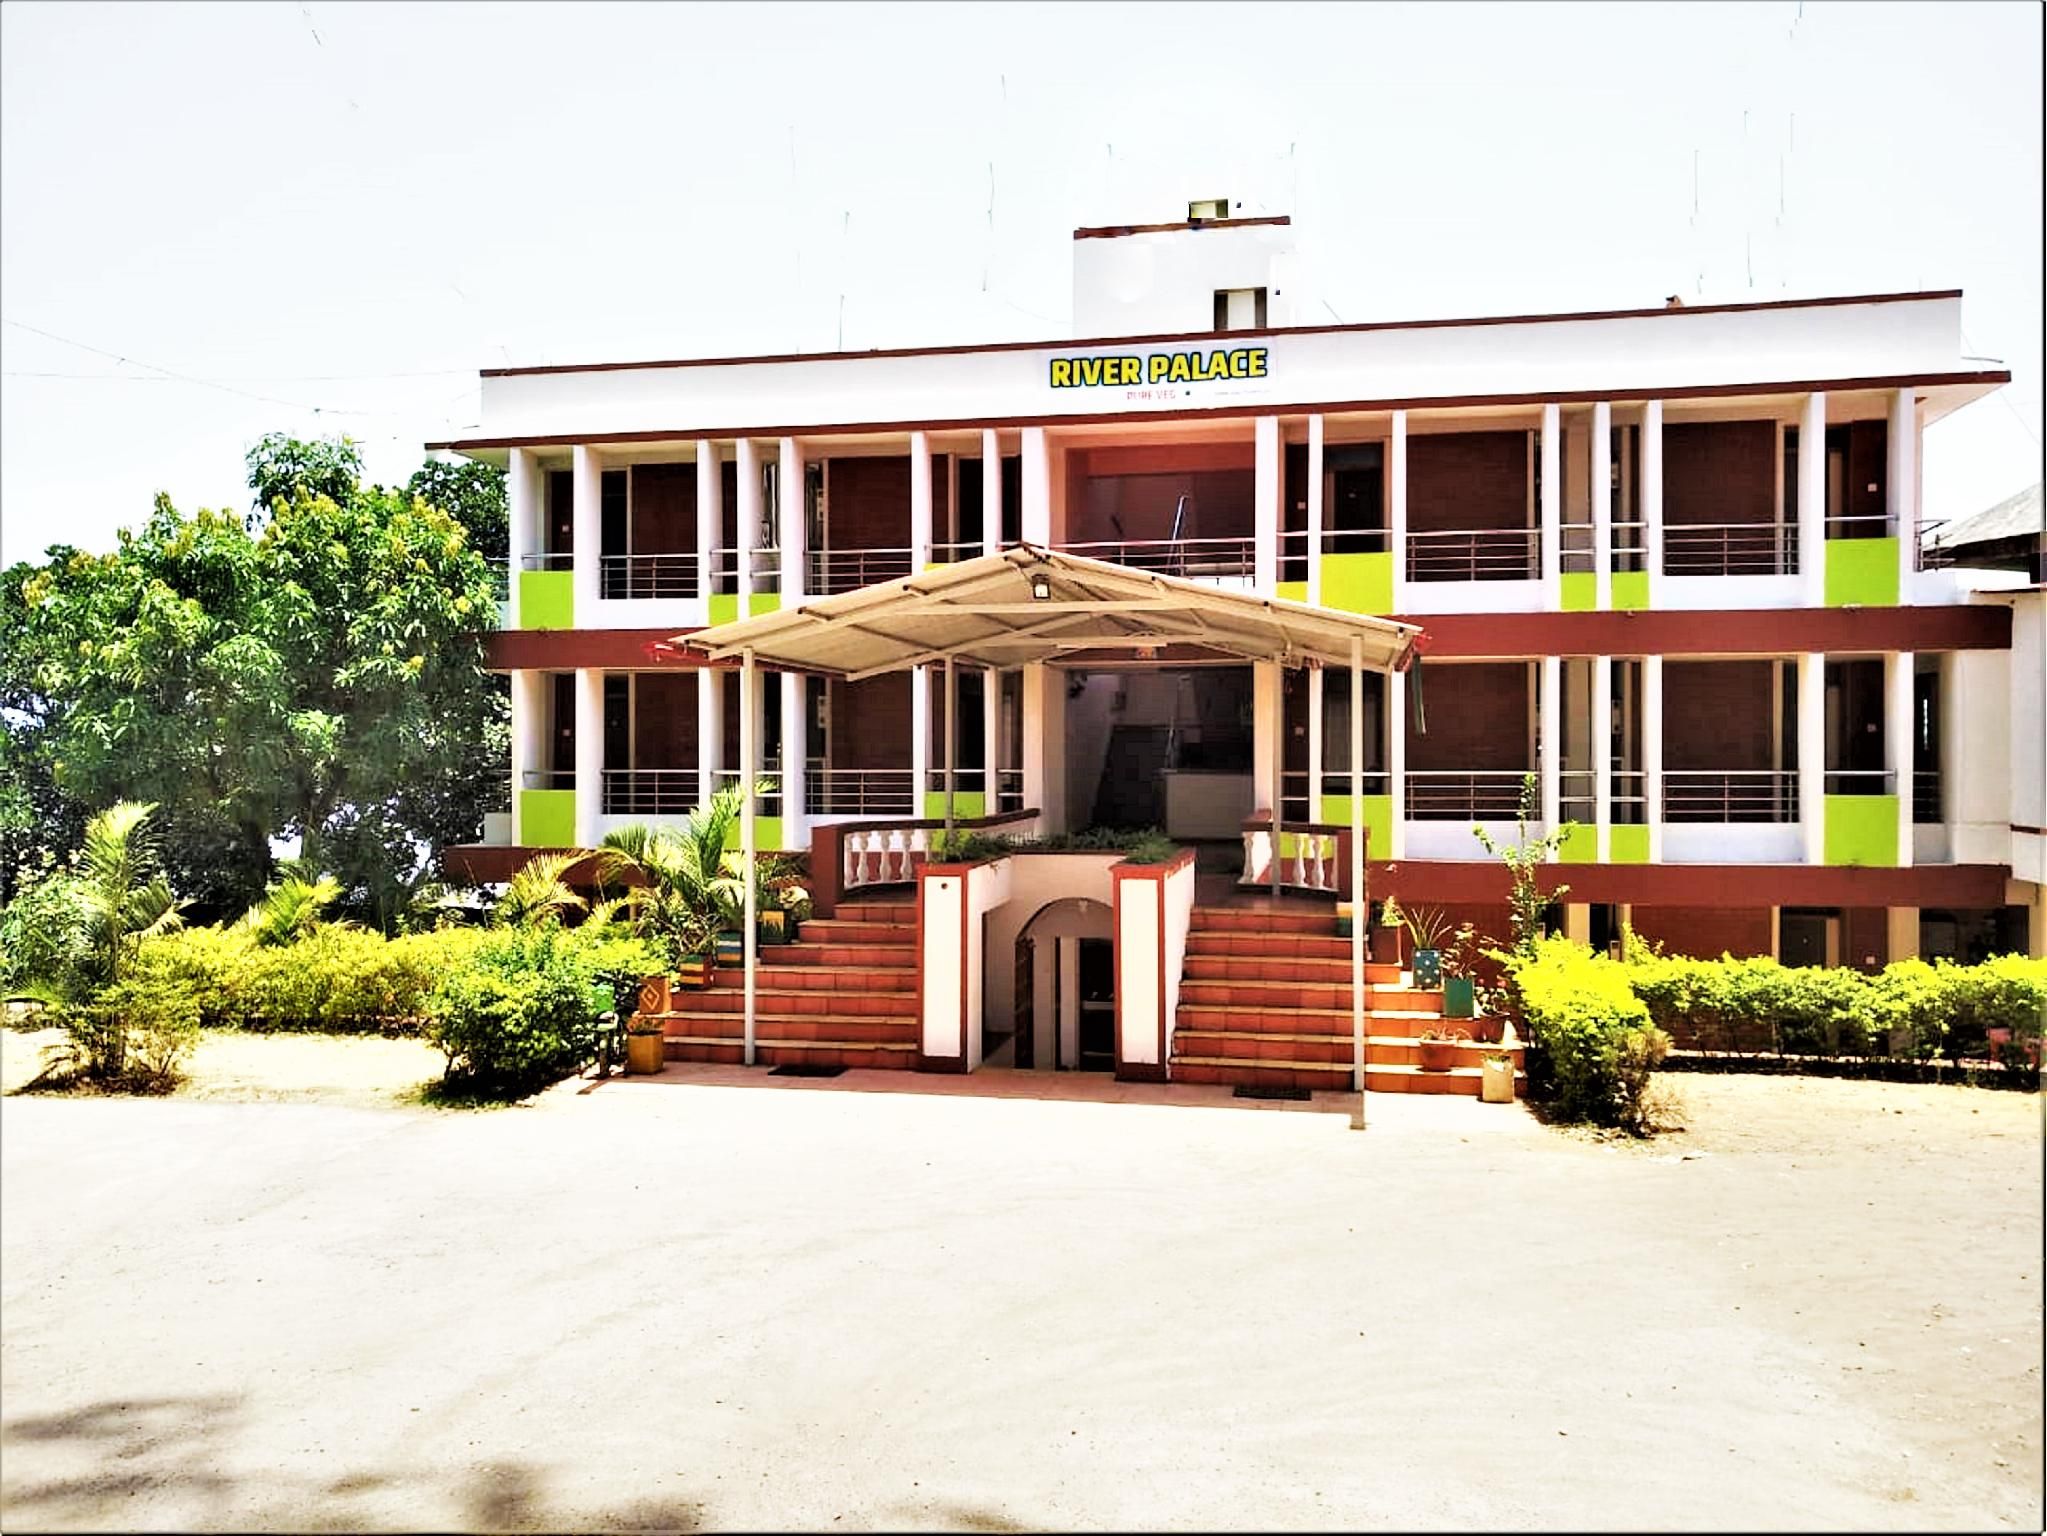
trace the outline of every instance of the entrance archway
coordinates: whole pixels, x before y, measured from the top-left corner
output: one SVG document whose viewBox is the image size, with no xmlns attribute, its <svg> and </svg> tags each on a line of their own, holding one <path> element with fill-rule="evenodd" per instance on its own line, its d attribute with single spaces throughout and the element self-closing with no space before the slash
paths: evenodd
<svg viewBox="0 0 2047 1536">
<path fill-rule="evenodd" d="M 1087 898 L 1062 898 L 1045 904 L 1024 925 L 1014 942 L 1012 1003 L 1006 1017 L 1007 1030 L 998 1045 L 993 1034 L 984 1034 L 986 1064 L 1038 1070 L 1114 1070 L 1114 912 L 1108 904 Z"/>
</svg>

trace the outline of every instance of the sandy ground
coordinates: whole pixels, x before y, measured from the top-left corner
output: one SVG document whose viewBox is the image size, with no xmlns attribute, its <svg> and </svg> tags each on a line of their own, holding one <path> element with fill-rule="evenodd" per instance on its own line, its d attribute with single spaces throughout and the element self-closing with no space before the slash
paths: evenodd
<svg viewBox="0 0 2047 1536">
<path fill-rule="evenodd" d="M 444 1066 L 441 1054 L 420 1040 L 332 1035 L 266 1034 L 208 1031 L 191 1056 L 181 1097 L 249 1101 L 302 1101 L 386 1107 L 411 1100 L 421 1084 L 438 1078 Z M 41 1071 L 43 1046 L 61 1038 L 61 1030 L 0 1030 L 0 1089 L 10 1093 Z"/>
<path fill-rule="evenodd" d="M 1534 1127 L 1520 1108 L 1374 1097 L 1374 1130 L 1354 1134 L 1336 1101 L 1280 1111 L 1060 1082 L 1058 1098 L 968 1095 L 962 1083 L 877 1074 L 814 1083 L 673 1067 L 659 1079 L 566 1085 L 529 1106 L 483 1115 L 317 1104 L 9 1098 L 0 1109 L 0 1522 L 11 1528 L 716 1528 L 1349 1527 L 2041 1529 L 2041 1101 L 1987 1090 L 1731 1078 L 1681 1082 L 1693 1130 L 1638 1147 Z"/>
</svg>

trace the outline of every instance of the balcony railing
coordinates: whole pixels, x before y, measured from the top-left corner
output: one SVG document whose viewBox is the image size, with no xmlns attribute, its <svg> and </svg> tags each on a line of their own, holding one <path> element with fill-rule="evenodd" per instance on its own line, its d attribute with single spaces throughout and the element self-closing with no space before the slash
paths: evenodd
<svg viewBox="0 0 2047 1536">
<path fill-rule="evenodd" d="M 777 548 L 756 548 L 752 553 L 752 590 L 759 592 L 776 589 L 779 585 L 781 568 L 781 551 Z"/>
<path fill-rule="evenodd" d="M 1793 770 L 1665 770 L 1663 820 L 1675 823 L 1789 823 L 1799 820 L 1798 774 Z"/>
<path fill-rule="evenodd" d="M 1590 769 L 1560 770 L 1559 777 L 1560 785 L 1559 812 L 1560 820 L 1577 822 L 1589 826 L 1594 823 L 1596 812 L 1596 793 L 1595 772 Z"/>
<path fill-rule="evenodd" d="M 1944 802 L 1942 778 L 1940 770 L 1916 770 L 1913 775 L 1913 818 L 1915 823 L 1941 823 L 1944 819 Z"/>
<path fill-rule="evenodd" d="M 575 786 L 575 773 L 573 769 L 527 769 L 522 773 L 522 788 L 529 790 L 573 790 Z"/>
<path fill-rule="evenodd" d="M 812 815 L 907 816 L 916 815 L 913 769 L 831 768 L 814 759 L 806 771 L 805 788 L 806 811 Z"/>
<path fill-rule="evenodd" d="M 1797 524 L 1786 522 L 1706 524 L 1666 524 L 1663 533 L 1663 571 L 1669 576 L 1761 575 L 1794 573 L 1798 567 Z"/>
<path fill-rule="evenodd" d="M 1889 537 L 1897 532 L 1896 519 L 1889 513 L 1830 515 L 1826 520 L 1825 535 L 1829 540 Z"/>
<path fill-rule="evenodd" d="M 1424 821 L 1513 820 L 1518 813 L 1523 781 L 1529 769 L 1491 771 L 1409 770 L 1406 775 L 1406 819 Z"/>
<path fill-rule="evenodd" d="M 996 773 L 996 805 L 992 808 L 999 813 L 1020 810 L 1024 802 L 1023 770 L 1019 768 L 997 768 Z"/>
<path fill-rule="evenodd" d="M 1254 572 L 1256 540 L 1253 536 L 1067 543 L 1057 546 L 1064 551 L 1140 570 L 1194 579 L 1250 577 Z"/>
<path fill-rule="evenodd" d="M 756 813 L 763 816 L 779 816 L 783 813 L 779 773 L 766 768 L 753 780 L 757 786 L 765 786 L 765 791 L 756 797 Z M 743 780 L 738 769 L 718 769 L 713 772 L 713 789 L 738 788 Z"/>
<path fill-rule="evenodd" d="M 807 562 L 807 590 L 812 595 L 826 595 L 855 590 L 878 582 L 903 579 L 913 573 L 911 549 L 904 547 L 811 550 Z"/>
<path fill-rule="evenodd" d="M 1560 571 L 1568 573 L 1593 573 L 1596 569 L 1596 551 L 1595 530 L 1592 523 L 1563 523 L 1560 528 Z"/>
<path fill-rule="evenodd" d="M 987 778 L 982 768 L 955 768 L 954 773 L 955 793 L 961 796 L 984 793 Z M 946 784 L 945 770 L 941 767 L 928 769 L 926 775 L 926 789 L 929 794 L 942 796 L 945 792 Z"/>
<path fill-rule="evenodd" d="M 1409 531 L 1407 538 L 1407 579 L 1420 582 L 1459 582 L 1532 579 L 1540 571 L 1540 533 L 1538 529 L 1496 528 L 1463 530 Z"/>
<path fill-rule="evenodd" d="M 1641 825 L 1647 822 L 1646 774 L 1640 770 L 1615 769 L 1611 771 L 1610 823 L 1614 825 Z"/>
<path fill-rule="evenodd" d="M 603 770 L 601 787 L 601 812 L 608 815 L 686 815 L 696 807 L 699 799 L 699 778 L 696 768 L 631 768 Z"/>
<path fill-rule="evenodd" d="M 977 558 L 986 553 L 984 544 L 979 541 L 960 541 L 956 542 L 934 542 L 931 547 L 931 558 L 934 563 L 958 563 Z"/>
<path fill-rule="evenodd" d="M 1856 796 L 1888 795 L 1895 792 L 1895 774 L 1887 770 L 1827 770 L 1824 775 L 1824 792 L 1829 795 Z"/>
<path fill-rule="evenodd" d="M 547 552 L 543 553 L 529 553 L 521 556 L 521 569 L 535 571 L 568 571 L 573 568 L 574 556 L 572 552 Z"/>
<path fill-rule="evenodd" d="M 700 558 L 693 552 L 606 554 L 600 558 L 600 597 L 607 599 L 684 599 L 698 596 Z"/>
<path fill-rule="evenodd" d="M 1641 520 L 1616 521 L 1611 524 L 1612 552 L 1612 569 L 1617 572 L 1634 572 L 1646 569 L 1646 522 Z"/>
</svg>

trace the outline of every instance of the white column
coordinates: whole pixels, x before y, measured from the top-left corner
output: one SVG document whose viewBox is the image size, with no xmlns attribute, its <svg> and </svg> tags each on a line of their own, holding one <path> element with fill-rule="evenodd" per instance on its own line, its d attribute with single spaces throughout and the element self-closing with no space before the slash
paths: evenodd
<svg viewBox="0 0 2047 1536">
<path fill-rule="evenodd" d="M 1408 613 L 1407 574 L 1407 413 L 1404 409 L 1392 412 L 1389 447 L 1389 500 L 1388 521 L 1392 568 L 1393 605 L 1395 613 Z M 1395 825 L 1399 825 L 1400 815 L 1396 808 Z"/>
<path fill-rule="evenodd" d="M 1590 461 L 1590 504 L 1594 546 L 1595 608 L 1603 611 L 1611 607 L 1612 530 L 1611 461 L 1611 407 L 1608 401 L 1594 403 L 1591 428 Z"/>
<path fill-rule="evenodd" d="M 1562 745 L 1561 716 L 1561 658 L 1547 655 L 1539 661 L 1539 754 L 1538 769 L 1542 820 L 1545 833 L 1554 832 L 1560 824 Z"/>
<path fill-rule="evenodd" d="M 718 545 L 722 535 L 722 467 L 717 443 L 706 439 L 697 441 L 695 465 L 697 540 L 699 555 L 699 595 L 707 600 L 713 590 Z"/>
<path fill-rule="evenodd" d="M 519 611 L 520 575 L 527 557 L 538 553 L 542 546 L 542 508 L 543 484 L 537 456 L 531 449 L 509 449 L 507 485 L 508 507 L 508 628 L 520 628 L 522 623 Z"/>
<path fill-rule="evenodd" d="M 1281 449 L 1279 423 L 1277 416 L 1259 416 L 1254 424 L 1254 590 L 1265 596 L 1272 595 L 1277 579 L 1277 536 L 1281 523 Z"/>
<path fill-rule="evenodd" d="M 549 673 L 524 668 L 512 673 L 510 707 L 512 815 L 513 819 L 512 844 L 526 847 L 527 835 L 523 822 L 523 791 L 527 788 L 526 775 L 544 768 L 548 761 Z"/>
<path fill-rule="evenodd" d="M 1038 427 L 1025 427 L 1021 435 L 1021 481 L 1020 536 L 1024 541 L 1043 547 L 1051 544 L 1051 452 L 1045 429 Z"/>
<path fill-rule="evenodd" d="M 1887 437 L 1887 508 L 1899 538 L 1899 602 L 1909 604 L 1915 579 L 1918 524 L 1917 414 L 1913 389 L 1903 388 L 1892 392 Z"/>
<path fill-rule="evenodd" d="M 600 841 L 599 818 L 601 811 L 604 762 L 604 671 L 586 668 L 576 672 L 575 701 L 575 777 L 574 832 L 576 847 L 592 848 Z"/>
<path fill-rule="evenodd" d="M 911 762 L 913 785 L 911 812 L 912 818 L 921 818 L 925 807 L 930 775 L 931 701 L 931 669 L 927 666 L 918 666 L 911 672 L 912 716 Z"/>
<path fill-rule="evenodd" d="M 1321 820 L 1319 812 L 1322 795 L 1322 779 L 1325 763 L 1325 672 L 1318 666 L 1310 666 L 1304 673 L 1307 683 L 1307 746 L 1306 821 L 1317 822 Z"/>
<path fill-rule="evenodd" d="M 1886 715 L 1884 726 L 1888 765 L 1892 772 L 1897 809 L 1897 866 L 1908 867 L 1914 862 L 1913 776 L 1915 707 L 1915 653 L 1901 651 L 1885 657 Z"/>
<path fill-rule="evenodd" d="M 1560 407 L 1554 402 L 1542 408 L 1539 465 L 1540 572 L 1544 590 L 1543 607 L 1554 612 L 1561 607 L 1560 570 L 1561 486 L 1561 441 Z"/>
<path fill-rule="evenodd" d="M 1887 962 L 1919 957 L 1919 909 L 1915 907 L 1892 907 L 1887 909 Z"/>
<path fill-rule="evenodd" d="M 1306 526 L 1307 532 L 1305 601 L 1311 606 L 1323 605 L 1322 567 L 1323 537 L 1325 519 L 1324 490 L 1325 423 L 1322 414 L 1309 415 L 1307 426 L 1307 490 Z M 1315 708 L 1311 718 L 1311 732 L 1319 736 L 1321 690 L 1314 691 Z M 1315 762 L 1319 772 L 1319 757 Z"/>
<path fill-rule="evenodd" d="M 1798 555 L 1802 601 L 1807 607 L 1823 607 L 1825 586 L 1826 470 L 1826 396 L 1822 391 L 1808 394 L 1801 419 L 1797 473 Z"/>
<path fill-rule="evenodd" d="M 1663 483 L 1661 442 L 1662 422 L 1662 401 L 1653 400 L 1645 403 L 1640 438 L 1640 468 L 1639 473 L 1640 517 L 1644 524 L 1643 535 L 1644 563 L 1653 606 L 1657 587 L 1663 568 Z M 1652 814 L 1651 825 L 1656 825 L 1657 816 Z"/>
<path fill-rule="evenodd" d="M 1664 800 L 1663 785 L 1663 738 L 1664 716 L 1663 687 L 1663 658 L 1659 653 L 1643 657 L 1641 676 L 1641 735 L 1646 824 L 1648 828 L 1649 862 L 1661 863 L 1663 855 Z"/>
<path fill-rule="evenodd" d="M 1253 739 L 1253 810 L 1270 810 L 1277 816 L 1279 808 L 1275 766 L 1279 756 L 1275 749 L 1281 727 L 1282 685 L 1281 670 L 1277 662 L 1262 661 L 1253 663 L 1254 698 Z"/>
<path fill-rule="evenodd" d="M 1805 862 L 1816 866 L 1824 863 L 1825 708 L 1824 687 L 1826 657 L 1822 653 L 1802 654 L 1797 660 L 1798 760 L 1797 764 L 1800 814 Z M 1803 522 L 1803 498 L 1801 494 L 1801 518 Z"/>
<path fill-rule="evenodd" d="M 983 783 L 984 799 L 984 814 L 993 814 L 996 809 L 996 789 L 999 759 L 1000 725 L 1000 674 L 992 669 L 985 669 L 980 672 L 983 705 L 984 769 Z"/>
<path fill-rule="evenodd" d="M 1591 659 L 1590 719 L 1589 732 L 1594 771 L 1594 811 L 1597 834 L 1596 858 L 1603 863 L 1609 860 L 1612 789 L 1612 689 L 1612 657 L 1596 656 Z"/>
<path fill-rule="evenodd" d="M 1391 798 L 1390 847 L 1373 855 L 1383 859 L 1399 859 L 1405 856 L 1406 795 L 1405 786 L 1407 703 L 1407 676 L 1403 671 L 1387 674 L 1385 733 L 1389 793 Z"/>
<path fill-rule="evenodd" d="M 725 754 L 723 696 L 725 672 L 708 666 L 697 671 L 698 741 L 698 804 L 708 804 L 716 789 L 716 771 L 722 767 Z"/>
<path fill-rule="evenodd" d="M 1024 805 L 1041 810 L 1043 827 L 1047 832 L 1069 831 L 1065 742 L 1065 674 L 1037 662 L 1023 668 L 1023 733 Z"/>
<path fill-rule="evenodd" d="M 760 673 L 751 648 L 741 651 L 740 751 L 741 837 L 743 901 L 742 943 L 743 961 L 743 1062 L 749 1066 L 755 1063 L 757 1007 L 757 892 L 752 867 L 758 851 L 756 794 L 759 772 L 761 690 Z"/>
<path fill-rule="evenodd" d="M 1002 499 L 1001 453 L 999 433 L 993 429 L 984 429 L 982 433 L 982 515 L 983 553 L 996 553 L 1001 549 Z"/>
<path fill-rule="evenodd" d="M 761 468 L 758 446 L 752 439 L 740 438 L 736 444 L 737 617 L 744 619 L 750 615 L 753 586 L 753 559 L 758 543 L 763 507 Z"/>
<path fill-rule="evenodd" d="M 575 622 L 584 627 L 592 626 L 600 591 L 600 565 L 602 526 L 602 460 L 596 451 L 585 445 L 575 445 L 572 456 L 574 506 L 572 511 L 574 554 L 571 587 Z"/>
<path fill-rule="evenodd" d="M 931 561 L 933 503 L 932 456 L 928 433 L 917 431 L 910 434 L 910 569 L 913 575 L 921 573 Z"/>
<path fill-rule="evenodd" d="M 803 602 L 807 591 L 806 510 L 805 462 L 800 442 L 791 436 L 780 439 L 778 482 L 778 524 L 781 553 L 780 593 L 782 608 L 793 607 Z"/>
<path fill-rule="evenodd" d="M 782 761 L 781 766 L 783 850 L 800 850 L 808 845 L 806 809 L 808 687 L 806 678 L 797 673 L 782 672 L 780 686 L 780 702 Z M 785 546 L 783 558 L 788 559 L 789 552 Z"/>
</svg>

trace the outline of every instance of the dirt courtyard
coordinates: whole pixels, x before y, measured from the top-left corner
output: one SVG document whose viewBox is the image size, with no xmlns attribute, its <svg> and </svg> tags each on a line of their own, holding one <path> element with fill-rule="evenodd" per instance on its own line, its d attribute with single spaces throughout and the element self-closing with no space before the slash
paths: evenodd
<svg viewBox="0 0 2047 1536">
<path fill-rule="evenodd" d="M 525 1107 L 479 1114 L 333 1102 L 0 1100 L 0 1527 L 78 1529 L 1354 1527 L 2041 1529 L 2041 1100 L 1982 1090 L 1811 1080 L 1681 1078 L 1691 1131 L 1635 1146 L 1546 1131 L 1516 1107 L 1374 1098 L 1374 1129 L 1355 1134 L 1334 1098 L 1303 1109 L 1063 1082 L 1055 1099 L 966 1093 L 1005 1085 L 857 1074 L 821 1083 L 675 1066 L 658 1079 L 563 1086 Z"/>
</svg>

